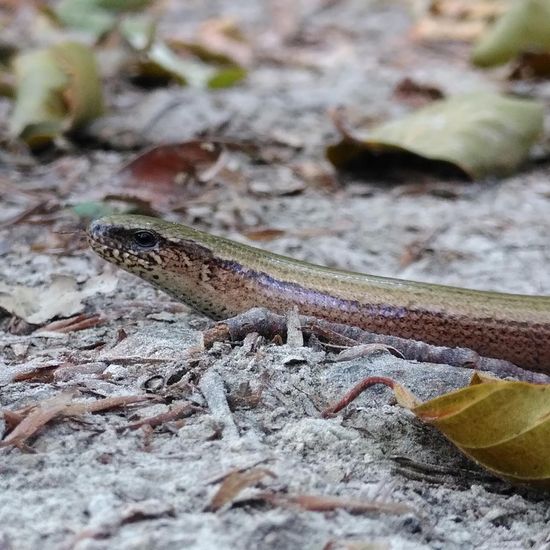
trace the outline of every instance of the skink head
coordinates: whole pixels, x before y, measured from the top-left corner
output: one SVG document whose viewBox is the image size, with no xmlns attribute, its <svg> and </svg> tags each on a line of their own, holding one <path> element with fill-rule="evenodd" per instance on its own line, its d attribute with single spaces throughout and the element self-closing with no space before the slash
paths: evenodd
<svg viewBox="0 0 550 550">
<path fill-rule="evenodd" d="M 124 268 L 133 271 L 157 266 L 163 262 L 159 254 L 164 242 L 162 235 L 156 230 L 152 228 L 152 223 L 147 218 L 135 219 L 139 217 L 114 216 L 93 221 L 88 228 L 88 240 L 91 248 L 103 258 Z"/>
<path fill-rule="evenodd" d="M 213 253 L 217 242 L 223 240 L 185 226 L 150 217 L 121 215 L 102 218 L 91 223 L 88 229 L 88 240 L 91 247 L 98 255 L 127 271 L 142 278 L 175 297 L 212 317 L 219 318 L 232 312 L 212 302 L 212 293 L 222 293 L 226 287 L 222 276 L 224 262 Z"/>
<path fill-rule="evenodd" d="M 204 244 L 200 233 L 190 228 L 155 218 L 140 216 L 121 215 L 103 218 L 93 221 L 88 228 L 88 240 L 92 249 L 103 258 L 152 282 L 156 281 L 159 272 L 170 271 L 176 267 L 181 270 L 181 262 L 186 263 L 203 260 L 210 255 L 209 250 Z"/>
</svg>

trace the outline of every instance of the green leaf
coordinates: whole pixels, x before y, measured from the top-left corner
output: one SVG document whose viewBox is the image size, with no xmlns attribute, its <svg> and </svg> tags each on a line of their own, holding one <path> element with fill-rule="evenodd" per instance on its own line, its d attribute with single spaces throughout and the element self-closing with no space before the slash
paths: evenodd
<svg viewBox="0 0 550 550">
<path fill-rule="evenodd" d="M 145 15 L 138 15 L 124 18 L 120 23 L 119 29 L 121 34 L 130 46 L 137 51 L 145 51 L 149 49 L 153 43 L 155 39 L 157 27 L 156 22 L 152 17 Z"/>
<path fill-rule="evenodd" d="M 152 2 L 152 0 L 95 0 L 92 2 L 101 7 L 111 11 L 123 12 L 139 10 L 149 6 Z"/>
<path fill-rule="evenodd" d="M 361 136 L 357 136 L 342 128 L 343 138 L 341 143 L 327 147 L 327 157 L 335 166 L 342 168 L 362 161 L 369 162 L 374 154 L 397 153 L 417 155 L 428 160 L 450 162 L 473 178 L 478 178 L 493 174 L 507 174 L 513 172 L 527 156 L 530 148 L 543 130 L 543 106 L 533 101 L 513 98 L 491 93 L 474 93 L 435 102 L 401 119 L 384 124 Z"/>
<path fill-rule="evenodd" d="M 156 25 L 152 18 L 145 16 L 127 17 L 120 25 L 120 31 L 127 42 L 140 55 L 135 66 L 136 77 L 150 80 L 174 80 L 182 85 L 188 85 L 200 88 L 222 88 L 231 86 L 243 79 L 246 75 L 245 69 L 234 65 L 224 66 L 204 62 L 190 51 L 185 55 L 180 55 L 164 42 L 156 38 Z"/>
<path fill-rule="evenodd" d="M 67 27 L 81 30 L 89 33 L 97 39 L 113 29 L 117 22 L 117 14 L 121 12 L 134 11 L 148 6 L 152 0 L 61 0 L 53 9 L 48 11 L 56 18 L 58 22 Z"/>
<path fill-rule="evenodd" d="M 111 215 L 116 213 L 120 213 L 120 209 L 116 209 L 109 203 L 101 201 L 91 201 L 77 204 L 71 207 L 71 209 L 78 217 L 86 220 L 90 220 Z"/>
<path fill-rule="evenodd" d="M 248 72 L 244 68 L 233 66 L 234 67 L 220 68 L 208 81 L 208 87 L 212 89 L 226 88 L 234 85 L 245 78 Z"/>
<path fill-rule="evenodd" d="M 38 148 L 50 142 L 62 132 L 79 128 L 103 112 L 100 82 L 93 54 L 89 48 L 78 43 L 66 42 L 47 49 L 37 50 L 21 54 L 16 57 L 14 63 L 16 82 L 15 106 L 10 123 L 10 133 L 21 138 L 32 148 Z"/>
<path fill-rule="evenodd" d="M 84 31 L 89 33 L 97 39 L 113 29 L 116 23 L 116 15 L 106 10 L 99 6 L 99 2 L 91 0 L 61 0 L 54 9 L 53 13 L 59 22 L 64 26 Z"/>
<path fill-rule="evenodd" d="M 525 52 L 550 52 L 550 0 L 524 0 L 520 2 L 512 2 L 510 9 L 501 16 L 489 32 L 481 38 L 472 53 L 472 60 L 476 65 L 486 67 L 502 64 Z"/>
</svg>

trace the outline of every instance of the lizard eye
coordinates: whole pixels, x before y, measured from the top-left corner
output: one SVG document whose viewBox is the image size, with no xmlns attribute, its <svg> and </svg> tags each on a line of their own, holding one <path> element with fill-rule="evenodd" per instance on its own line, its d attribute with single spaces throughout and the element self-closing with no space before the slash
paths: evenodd
<svg viewBox="0 0 550 550">
<path fill-rule="evenodd" d="M 142 248 L 151 248 L 156 245 L 158 240 L 155 234 L 149 231 L 140 230 L 135 232 L 133 236 L 134 243 L 138 246 Z"/>
</svg>

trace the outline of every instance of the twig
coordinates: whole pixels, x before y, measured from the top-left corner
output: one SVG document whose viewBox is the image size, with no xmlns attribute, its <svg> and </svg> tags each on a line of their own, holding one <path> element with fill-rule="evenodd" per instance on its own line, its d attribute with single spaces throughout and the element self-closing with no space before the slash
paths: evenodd
<svg viewBox="0 0 550 550">
<path fill-rule="evenodd" d="M 359 396 L 363 392 L 370 387 L 377 384 L 383 384 L 392 389 L 395 387 L 395 381 L 386 377 L 371 376 L 363 379 L 350 390 L 336 403 L 322 412 L 322 417 L 326 418 L 338 412 L 347 406 Z"/>
</svg>

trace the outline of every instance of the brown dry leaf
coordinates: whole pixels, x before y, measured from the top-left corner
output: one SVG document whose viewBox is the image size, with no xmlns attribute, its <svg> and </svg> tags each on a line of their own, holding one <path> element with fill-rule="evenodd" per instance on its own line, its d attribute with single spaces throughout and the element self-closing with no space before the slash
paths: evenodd
<svg viewBox="0 0 550 550">
<path fill-rule="evenodd" d="M 144 418 L 140 420 L 129 424 L 121 429 L 126 429 L 135 430 L 145 426 L 153 428 L 166 423 L 181 419 L 183 417 L 187 416 L 194 411 L 200 410 L 199 408 L 192 405 L 189 403 L 185 402 L 174 405 L 169 411 L 150 417 Z"/>
<path fill-rule="evenodd" d="M 66 410 L 73 398 L 74 393 L 62 393 L 50 398 L 42 401 L 32 407 L 16 426 L 0 443 L 0 447 L 11 446 L 15 446 L 19 448 L 23 448 L 26 440 L 33 436 L 50 421 L 61 414 Z"/>
<path fill-rule="evenodd" d="M 109 196 L 125 197 L 142 202 L 157 211 L 164 211 L 204 192 L 204 184 L 213 179 L 225 163 L 222 144 L 210 141 L 193 140 L 176 144 L 160 145 L 144 152 L 124 166 L 119 173 L 118 182 L 114 189 L 110 188 Z"/>
<path fill-rule="evenodd" d="M 220 62 L 249 68 L 253 60 L 253 49 L 239 28 L 235 20 L 228 16 L 204 21 L 200 26 L 196 37 L 189 41 L 176 38 L 167 41 L 176 50 L 182 47 L 191 51 L 204 61 Z"/>
<path fill-rule="evenodd" d="M 49 383 L 54 381 L 54 377 L 55 371 L 63 365 L 59 364 L 60 365 L 45 366 L 32 368 L 32 370 L 24 371 L 17 374 L 13 377 L 13 381 L 16 382 L 31 381 L 35 383 Z"/>
<path fill-rule="evenodd" d="M 348 392 L 338 404 L 325 411 L 325 415 L 341 409 L 365 389 L 377 383 L 382 383 L 393 389 L 398 402 L 413 412 L 418 418 L 436 427 L 466 455 L 497 476 L 517 484 L 525 484 L 538 488 L 550 489 L 550 384 L 537 384 L 503 380 L 477 373 L 473 377 L 469 386 L 422 403 L 403 387 L 389 378 L 371 377 L 363 380 Z"/>
<path fill-rule="evenodd" d="M 95 401 L 74 402 L 74 391 L 59 394 L 17 411 L 4 411 L 4 417 L 10 420 L 13 430 L 0 442 L 0 446 L 15 446 L 19 448 L 25 448 L 25 441 L 34 435 L 49 422 L 59 416 L 77 416 L 87 413 L 94 413 L 148 401 L 156 397 L 147 395 L 109 397 Z"/>
<path fill-rule="evenodd" d="M 510 0 L 481 0 L 473 2 L 469 0 L 432 0 L 428 3 L 422 2 L 422 11 L 412 33 L 414 39 L 421 41 L 457 41 L 472 42 L 481 36 L 494 19 L 504 13 L 510 4 Z"/>
<path fill-rule="evenodd" d="M 419 83 L 408 77 L 407 77 L 398 82 L 393 91 L 394 98 L 414 108 L 418 108 L 428 104 L 435 100 L 444 98 L 444 94 L 438 87 L 426 84 Z"/>
<path fill-rule="evenodd" d="M 5 283 L 0 283 L 0 307 L 31 324 L 42 324 L 56 317 L 69 317 L 82 311 L 85 299 L 98 293 L 108 293 L 115 290 L 118 280 L 114 275 L 104 274 L 89 279 L 86 283 L 79 288 L 77 282 L 73 277 L 62 275 L 54 276 L 49 287 L 28 287 L 21 285 L 9 285 Z"/>
<path fill-rule="evenodd" d="M 218 490 L 207 507 L 207 511 L 216 511 L 235 500 L 235 499 L 244 489 L 255 485 L 267 476 L 273 478 L 277 477 L 269 470 L 260 468 L 255 468 L 245 471 L 235 471 L 226 476 Z"/>
<path fill-rule="evenodd" d="M 156 396 L 147 394 L 145 395 L 130 395 L 110 397 L 105 398 L 94 401 L 78 402 L 74 402 L 68 407 L 64 413 L 66 415 L 78 415 L 86 413 L 95 413 L 118 408 L 143 402 L 158 399 Z"/>
</svg>

